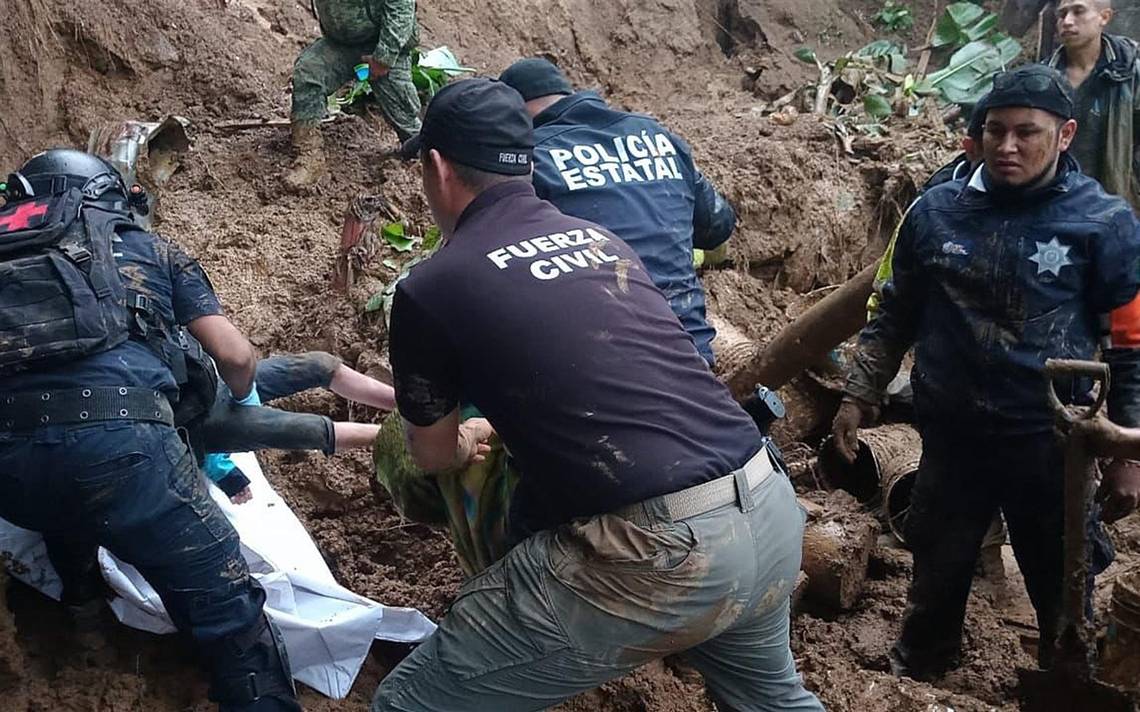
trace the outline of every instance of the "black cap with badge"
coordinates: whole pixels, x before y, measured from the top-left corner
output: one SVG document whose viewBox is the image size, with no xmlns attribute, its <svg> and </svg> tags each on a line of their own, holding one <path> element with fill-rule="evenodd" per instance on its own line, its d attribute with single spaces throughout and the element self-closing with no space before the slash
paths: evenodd
<svg viewBox="0 0 1140 712">
<path fill-rule="evenodd" d="M 524 175 L 530 173 L 534 144 L 532 122 L 517 91 L 498 81 L 478 78 L 456 81 L 442 88 L 431 100 L 424 117 L 421 132 L 404 143 L 401 149 L 401 157 L 407 160 L 415 158 L 423 151 L 435 149 L 450 161 L 488 172 L 509 175 Z"/>
</svg>

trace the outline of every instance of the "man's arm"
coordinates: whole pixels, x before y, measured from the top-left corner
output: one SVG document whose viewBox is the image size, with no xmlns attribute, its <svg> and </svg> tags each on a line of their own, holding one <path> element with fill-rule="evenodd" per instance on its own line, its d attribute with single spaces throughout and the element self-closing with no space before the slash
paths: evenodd
<svg viewBox="0 0 1140 712">
<path fill-rule="evenodd" d="M 702 173 L 694 167 L 693 189 L 696 201 L 694 210 L 693 231 L 693 247 L 700 249 L 711 250 L 726 242 L 735 230 L 736 213 L 725 197 L 719 193 Z"/>
<path fill-rule="evenodd" d="M 220 375 L 237 400 L 242 400 L 249 396 L 254 386 L 257 357 L 254 348 L 241 332 L 223 315 L 220 303 L 206 273 L 198 263 L 172 242 L 167 242 L 167 258 L 169 262 L 174 317 L 177 323 L 186 327 L 215 361 Z"/>
<path fill-rule="evenodd" d="M 397 57 L 409 43 L 415 27 L 415 0 L 383 0 L 380 4 L 380 13 L 374 18 L 378 25 L 379 37 L 373 56 L 377 63 L 390 67 L 395 63 Z"/>
<path fill-rule="evenodd" d="M 445 471 L 481 460 L 490 447 L 485 442 L 493 433 L 490 424 L 482 418 L 472 418 L 460 425 L 459 404 L 460 380 L 460 357 L 441 323 L 410 294 L 405 280 L 397 286 L 392 307 L 389 350 L 396 390 L 397 407 L 403 418 L 408 451 L 416 467 L 429 472 Z"/>
<path fill-rule="evenodd" d="M 487 442 L 494 432 L 487 420 L 480 418 L 473 418 L 459 424 L 459 409 L 455 408 L 443 418 L 428 426 L 418 426 L 405 419 L 406 440 L 409 453 L 416 466 L 427 472 L 440 472 L 466 466 L 472 463 L 483 461 L 491 446 Z"/>
<path fill-rule="evenodd" d="M 914 341 L 919 319 L 924 305 L 924 290 L 918 275 L 920 268 L 915 253 L 916 228 L 914 215 L 912 211 L 905 216 L 897 236 L 888 269 L 889 279 L 883 286 L 878 315 L 861 332 L 844 391 L 847 396 L 874 406 L 881 401 L 887 386 L 897 373 L 903 357 Z"/>
<path fill-rule="evenodd" d="M 214 360 L 220 376 L 238 401 L 246 398 L 252 390 L 256 373 L 257 357 L 255 349 L 242 333 L 223 315 L 211 315 L 197 318 L 188 324 L 187 328 Z"/>
<path fill-rule="evenodd" d="M 1131 209 L 1121 209 L 1113 216 L 1111 232 L 1095 244 L 1094 263 L 1095 273 L 1091 295 L 1092 307 L 1105 315 L 1101 320 L 1106 325 L 1102 355 L 1110 369 L 1111 381 L 1107 399 L 1108 417 L 1116 424 L 1132 428 L 1140 426 L 1140 225 Z M 1098 497 L 1102 504 L 1102 519 L 1110 522 L 1125 516 L 1135 509 L 1140 499 L 1140 464 L 1132 459 L 1116 459 L 1106 464 Z"/>
</svg>

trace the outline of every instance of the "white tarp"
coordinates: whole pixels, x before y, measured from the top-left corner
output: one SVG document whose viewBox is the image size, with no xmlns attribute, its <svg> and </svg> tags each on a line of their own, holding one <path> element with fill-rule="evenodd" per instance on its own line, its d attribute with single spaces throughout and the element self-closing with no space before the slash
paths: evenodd
<svg viewBox="0 0 1140 712">
<path fill-rule="evenodd" d="M 287 648 L 294 678 L 335 699 L 346 697 L 374 639 L 417 643 L 433 633 L 435 625 L 416 609 L 383 606 L 339 586 L 299 520 L 266 481 L 255 457 L 251 453 L 234 454 L 235 463 L 250 478 L 253 500 L 243 505 L 233 505 L 219 489 L 211 487 L 213 496 L 240 535 L 243 553 L 253 575 L 267 592 L 266 612 L 281 630 Z M 110 603 L 119 620 L 132 627 L 158 634 L 175 631 L 156 593 L 134 568 L 100 549 L 100 561 L 107 581 L 120 596 Z M 7 561 L 10 574 L 58 600 L 61 588 L 40 536 L 0 519 L 0 553 Z"/>
</svg>

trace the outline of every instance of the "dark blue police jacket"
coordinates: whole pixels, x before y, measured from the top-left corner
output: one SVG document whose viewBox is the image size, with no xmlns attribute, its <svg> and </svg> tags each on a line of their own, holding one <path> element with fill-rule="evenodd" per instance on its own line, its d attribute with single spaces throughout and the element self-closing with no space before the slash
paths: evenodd
<svg viewBox="0 0 1140 712">
<path fill-rule="evenodd" d="M 595 92 L 580 92 L 562 99 L 534 118 L 536 144 L 534 182 L 537 195 L 555 204 L 562 212 L 600 224 L 622 238 L 633 249 L 708 363 L 714 362 L 710 344 L 715 333 L 706 320 L 704 294 L 693 265 L 692 248 L 712 249 L 726 241 L 733 231 L 736 217 L 732 208 L 695 167 L 687 144 L 650 117 L 611 109 Z"/>
<path fill-rule="evenodd" d="M 882 312 L 864 331 L 848 391 L 860 397 L 871 396 L 875 360 L 894 361 L 913 342 L 917 361 L 912 375 L 919 424 L 955 423 L 974 431 L 1015 434 L 1049 430 L 1054 419 L 1047 396 L 1043 367 L 1047 358 L 1094 359 L 1100 346 L 1113 371 L 1108 413 L 1115 421 L 1129 425 L 1140 424 L 1140 376 L 1137 343 L 1105 343 L 1110 318 L 1114 335 L 1120 326 L 1115 310 L 1134 301 L 1140 288 L 1140 229 L 1130 207 L 1120 198 L 1107 195 L 1096 181 L 1081 174 L 1076 162 L 1063 153 L 1059 176 L 1047 188 L 1019 197 L 1002 196 L 987 187 L 983 171 L 931 188 L 912 208 L 900 232 L 893 259 L 893 277 L 884 289 Z M 1078 397 L 1083 389 L 1078 384 L 1067 396 Z M 1136 333 L 1136 324 L 1125 325 L 1122 332 Z"/>
</svg>

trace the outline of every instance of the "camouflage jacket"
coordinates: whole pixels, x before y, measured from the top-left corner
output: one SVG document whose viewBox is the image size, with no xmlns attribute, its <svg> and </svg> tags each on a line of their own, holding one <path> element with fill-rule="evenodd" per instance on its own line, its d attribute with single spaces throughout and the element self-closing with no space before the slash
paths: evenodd
<svg viewBox="0 0 1140 712">
<path fill-rule="evenodd" d="M 324 36 L 328 39 L 341 44 L 375 44 L 373 55 L 379 62 L 391 67 L 398 55 L 410 51 L 418 42 L 418 35 L 415 19 L 415 0 L 313 0 L 313 5 Z"/>
</svg>

